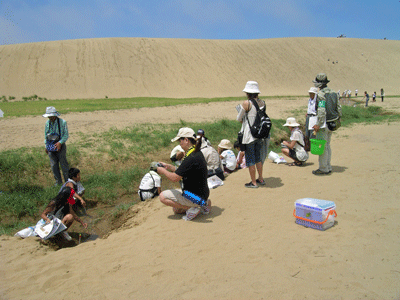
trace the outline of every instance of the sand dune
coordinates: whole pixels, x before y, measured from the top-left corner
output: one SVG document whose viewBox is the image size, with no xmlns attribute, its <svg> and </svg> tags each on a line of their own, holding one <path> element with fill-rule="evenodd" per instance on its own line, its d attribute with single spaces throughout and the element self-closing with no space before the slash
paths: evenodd
<svg viewBox="0 0 400 300">
<path fill-rule="evenodd" d="M 103 38 L 60 41 L 0 46 L 0 93 L 7 96 L 14 95 L 17 99 L 35 94 L 51 99 L 100 98 L 149 96 L 154 97 L 212 97 L 241 96 L 244 83 L 248 80 L 258 80 L 263 95 L 303 95 L 315 75 L 320 72 L 326 72 L 335 90 L 343 90 L 347 89 L 374 92 L 384 88 L 387 94 L 400 94 L 400 87 L 398 73 L 400 66 L 400 41 L 354 39 L 346 38 L 292 38 L 249 40 L 206 40 L 182 39 L 117 38 Z"/>
</svg>

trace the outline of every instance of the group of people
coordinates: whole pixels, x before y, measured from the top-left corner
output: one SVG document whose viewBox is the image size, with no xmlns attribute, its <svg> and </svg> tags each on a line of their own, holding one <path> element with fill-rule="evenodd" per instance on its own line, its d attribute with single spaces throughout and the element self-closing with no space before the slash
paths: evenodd
<svg viewBox="0 0 400 300">
<path fill-rule="evenodd" d="M 242 140 L 232 144 L 228 139 L 221 140 L 217 150 L 212 147 L 210 141 L 205 137 L 204 130 L 199 129 L 196 134 L 193 129 L 186 127 L 180 128 L 176 137 L 170 141 L 180 143 L 173 149 L 170 156 L 172 164 L 159 162 L 152 166 L 150 171 L 143 178 L 140 184 L 138 193 L 141 200 L 152 198 L 158 195 L 162 203 L 173 208 L 174 213 L 184 214 L 184 220 L 191 220 L 201 213 L 208 214 L 211 209 L 211 202 L 208 198 L 210 193 L 207 181 L 211 176 L 216 176 L 222 180 L 236 169 L 247 168 L 250 176 L 250 181 L 243 186 L 247 188 L 255 188 L 266 185 L 263 175 L 263 165 L 267 155 L 270 135 L 264 138 L 255 138 L 252 134 L 250 127 L 255 122 L 258 110 L 266 110 L 266 103 L 258 97 L 260 93 L 259 86 L 256 81 L 248 81 L 243 90 L 247 98 L 238 108 L 237 120 L 241 123 Z M 289 127 L 291 133 L 289 141 L 282 141 L 282 153 L 294 161 L 289 165 L 300 166 L 308 159 L 307 141 L 313 136 L 326 141 L 324 153 L 319 156 L 319 168 L 311 173 L 318 175 L 326 175 L 332 173 L 330 139 L 335 126 L 340 126 L 341 112 L 337 94 L 327 87 L 329 81 L 325 73 L 319 73 L 313 81 L 314 85 L 309 91 L 310 96 L 307 113 L 305 135 L 299 128 L 300 124 L 296 122 L 295 118 L 288 118 L 283 126 Z M 44 116 L 49 118 L 45 127 L 45 143 L 56 184 L 63 184 L 59 168 L 60 164 L 66 182 L 62 187 L 59 194 L 46 208 L 42 215 L 45 220 L 49 222 L 48 214 L 60 215 L 67 227 L 71 225 L 73 220 L 81 222 L 83 226 L 88 226 L 75 214 L 71 197 L 77 190 L 77 175 L 72 170 L 68 176 L 69 167 L 66 158 L 66 147 L 65 143 L 68 138 L 68 130 L 66 122 L 59 118 L 59 114 L 54 107 L 48 107 Z M 181 189 L 161 190 L 162 175 L 173 182 L 180 182 Z M 314 118 L 314 125 L 309 129 L 310 118 Z M 61 202 L 63 206 L 63 215 L 59 214 Z M 76 198 L 85 206 L 84 200 L 78 196 Z M 231 148 L 238 149 L 237 158 Z M 337 96 L 332 98 L 332 93 Z"/>
<path fill-rule="evenodd" d="M 240 131 L 243 135 L 241 141 L 236 141 L 234 145 L 228 140 L 224 139 L 219 143 L 217 154 L 213 155 L 218 164 L 211 168 L 208 163 L 210 154 L 215 151 L 201 129 L 196 134 L 194 130 L 186 127 L 179 130 L 177 135 L 171 142 L 179 141 L 179 145 L 171 152 L 171 159 L 175 165 L 162 162 L 157 163 L 153 170 L 158 176 L 163 176 L 172 181 L 181 183 L 181 189 L 174 189 L 162 191 L 159 195 L 160 201 L 164 204 L 171 207 L 176 214 L 185 214 L 182 219 L 191 220 L 201 213 L 208 214 L 211 209 L 211 202 L 208 198 L 210 192 L 206 181 L 209 176 L 220 174 L 225 175 L 242 166 L 244 161 L 249 173 L 251 181 L 245 184 L 245 188 L 257 188 L 266 184 L 263 175 L 263 165 L 267 155 L 270 136 L 263 138 L 255 138 L 252 134 L 250 128 L 255 121 L 257 114 L 257 109 L 253 103 L 257 103 L 258 109 L 265 109 L 265 102 L 257 97 L 260 93 L 257 81 L 248 81 L 243 91 L 246 93 L 247 98 L 238 108 L 237 120 L 243 124 Z M 319 168 L 311 172 L 315 175 L 327 175 L 332 172 L 330 143 L 332 132 L 340 126 L 341 110 L 337 94 L 327 87 L 329 81 L 325 73 L 320 73 L 315 77 L 314 86 L 309 91 L 310 96 L 307 114 L 306 138 L 299 128 L 300 124 L 296 122 L 295 118 L 288 118 L 284 126 L 289 127 L 291 132 L 290 140 L 282 143 L 282 153 L 294 160 L 293 165 L 299 166 L 308 159 L 308 155 L 305 141 L 313 135 L 318 139 L 322 139 L 326 141 L 324 154 L 319 156 Z M 309 122 L 311 117 L 316 117 L 312 130 L 308 130 Z M 231 146 L 239 150 L 236 158 Z"/>
<path fill-rule="evenodd" d="M 365 98 L 365 107 L 368 107 L 368 103 L 370 99 L 370 97 L 367 91 L 365 91 L 364 94 L 363 101 Z M 381 90 L 381 102 L 385 101 L 384 100 L 385 93 L 384 92 L 383 87 Z M 372 102 L 376 102 L 376 97 L 377 95 L 375 91 L 374 91 L 372 95 Z"/>
</svg>

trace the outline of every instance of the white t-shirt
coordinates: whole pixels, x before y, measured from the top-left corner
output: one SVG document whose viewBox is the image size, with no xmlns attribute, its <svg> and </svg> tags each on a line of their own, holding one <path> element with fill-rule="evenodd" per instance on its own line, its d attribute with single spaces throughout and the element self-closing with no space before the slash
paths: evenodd
<svg viewBox="0 0 400 300">
<path fill-rule="evenodd" d="M 221 160 L 223 165 L 227 168 L 232 171 L 234 171 L 236 167 L 236 158 L 234 152 L 231 150 L 224 150 L 221 154 L 222 158 Z"/>
<path fill-rule="evenodd" d="M 305 145 L 304 138 L 303 134 L 301 133 L 299 128 L 297 126 L 291 133 L 290 140 L 292 141 L 296 141 L 295 146 L 294 144 L 294 149 L 296 153 L 297 158 L 301 161 L 306 161 L 308 158 L 308 153 L 305 151 L 304 146 Z"/>
<path fill-rule="evenodd" d="M 180 145 L 176 145 L 178 146 L 174 147 L 172 151 L 171 150 L 170 158 L 177 154 L 177 152 L 185 152 L 181 146 Z M 178 160 L 180 161 L 176 161 L 173 163 L 177 166 L 179 166 L 180 165 L 182 160 Z"/>
<path fill-rule="evenodd" d="M 316 108 L 315 110 L 316 104 L 317 94 L 315 94 L 314 98 L 309 98 L 307 114 L 317 115 L 317 113 Z"/>
<path fill-rule="evenodd" d="M 139 188 L 139 190 L 147 190 L 151 189 L 155 187 L 161 187 L 161 176 L 156 173 L 157 172 L 151 171 L 147 173 L 146 173 L 142 179 Z M 145 199 L 149 199 L 153 197 L 155 195 L 151 192 L 142 192 L 142 197 Z"/>
</svg>

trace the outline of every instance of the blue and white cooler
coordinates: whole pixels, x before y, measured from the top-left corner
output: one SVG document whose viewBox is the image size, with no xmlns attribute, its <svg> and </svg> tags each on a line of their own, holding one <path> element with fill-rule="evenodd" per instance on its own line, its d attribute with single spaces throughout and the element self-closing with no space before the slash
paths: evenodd
<svg viewBox="0 0 400 300">
<path fill-rule="evenodd" d="M 303 198 L 295 201 L 295 208 L 293 214 L 296 219 L 296 223 L 304 226 L 320 230 L 325 230 L 333 226 L 337 216 L 335 203 L 332 201 L 323 200 L 311 198 Z"/>
</svg>

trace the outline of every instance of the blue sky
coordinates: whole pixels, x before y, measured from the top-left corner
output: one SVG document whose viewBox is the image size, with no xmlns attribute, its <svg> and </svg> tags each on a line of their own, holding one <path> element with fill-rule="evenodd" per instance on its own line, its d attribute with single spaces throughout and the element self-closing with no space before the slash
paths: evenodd
<svg viewBox="0 0 400 300">
<path fill-rule="evenodd" d="M 339 0 L 335 1 L 319 0 L 278 0 L 272 1 L 248 0 L 244 1 L 232 0 L 149 0 L 143 1 L 125 0 L 0 0 L 0 45 L 72 39 L 114 37 L 179 38 L 212 39 L 254 39 L 296 37 L 335 37 L 342 34 L 352 38 L 400 40 L 400 1 L 396 0 L 367 1 L 353 0 Z"/>
</svg>

